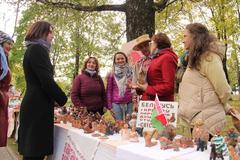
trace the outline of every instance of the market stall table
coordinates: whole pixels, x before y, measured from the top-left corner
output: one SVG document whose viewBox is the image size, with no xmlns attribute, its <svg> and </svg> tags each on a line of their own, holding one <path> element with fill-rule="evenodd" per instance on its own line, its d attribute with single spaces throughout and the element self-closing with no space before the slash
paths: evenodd
<svg viewBox="0 0 240 160">
<path fill-rule="evenodd" d="M 98 139 L 100 138 L 93 137 L 89 134 L 84 134 L 83 130 L 75 128 L 65 124 L 55 124 L 54 151 L 52 158 L 54 160 L 101 160 L 155 160 L 205 160 L 209 159 L 210 151 L 211 148 L 208 145 L 208 150 L 204 151 L 205 152 L 196 151 L 196 147 L 184 149 L 180 148 L 180 151 L 173 151 L 173 149 L 165 150 L 160 150 L 160 142 L 159 144 L 151 148 L 145 147 L 144 138 L 139 138 L 141 142 L 137 143 L 125 141 L 121 141 L 121 137 L 117 134 L 109 137 L 109 139 L 103 140 Z M 224 159 L 227 160 L 227 158 Z"/>
</svg>

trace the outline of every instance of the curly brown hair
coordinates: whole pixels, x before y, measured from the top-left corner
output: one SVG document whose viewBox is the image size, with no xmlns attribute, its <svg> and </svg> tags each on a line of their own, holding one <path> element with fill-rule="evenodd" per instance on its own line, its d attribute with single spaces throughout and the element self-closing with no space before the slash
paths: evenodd
<svg viewBox="0 0 240 160">
<path fill-rule="evenodd" d="M 171 48 L 171 43 L 169 37 L 164 33 L 160 33 L 162 32 L 158 33 L 154 35 L 153 36 L 151 39 L 153 41 L 157 44 L 157 47 L 158 49 Z"/>
<path fill-rule="evenodd" d="M 83 66 L 82 71 L 86 71 L 84 70 L 87 68 L 87 64 L 91 58 L 92 59 L 95 61 L 96 65 L 96 73 L 98 76 L 99 72 L 99 63 L 96 57 L 88 57 L 85 61 Z"/>
<path fill-rule="evenodd" d="M 186 30 L 190 33 L 192 40 L 192 44 L 189 49 L 189 66 L 190 68 L 194 68 L 198 70 L 200 69 L 200 58 L 206 51 L 210 49 L 210 43 L 216 40 L 217 38 L 211 34 L 209 32 L 207 28 L 207 27 L 200 23 L 191 23 L 186 26 Z"/>
</svg>

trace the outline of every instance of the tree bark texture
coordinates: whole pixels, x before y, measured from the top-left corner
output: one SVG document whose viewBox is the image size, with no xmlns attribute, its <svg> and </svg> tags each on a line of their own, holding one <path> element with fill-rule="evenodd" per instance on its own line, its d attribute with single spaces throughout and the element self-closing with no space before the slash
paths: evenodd
<svg viewBox="0 0 240 160">
<path fill-rule="evenodd" d="M 127 41 L 129 41 L 143 34 L 148 34 L 151 36 L 154 34 L 155 30 L 155 11 L 153 7 L 154 5 L 153 0 L 140 0 L 142 1 L 136 0 L 127 0 L 126 3 L 126 23 L 127 37 Z"/>
</svg>

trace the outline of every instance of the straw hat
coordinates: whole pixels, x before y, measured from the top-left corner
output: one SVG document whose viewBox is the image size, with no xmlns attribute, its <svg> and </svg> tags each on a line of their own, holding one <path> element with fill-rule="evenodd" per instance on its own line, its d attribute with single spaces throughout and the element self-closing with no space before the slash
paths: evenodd
<svg viewBox="0 0 240 160">
<path fill-rule="evenodd" d="M 147 34 L 143 34 L 145 35 L 141 35 L 141 36 L 136 38 L 135 41 L 135 45 L 133 46 L 133 50 L 138 50 L 138 46 L 143 43 L 146 42 L 150 42 L 151 41 L 149 35 Z"/>
</svg>

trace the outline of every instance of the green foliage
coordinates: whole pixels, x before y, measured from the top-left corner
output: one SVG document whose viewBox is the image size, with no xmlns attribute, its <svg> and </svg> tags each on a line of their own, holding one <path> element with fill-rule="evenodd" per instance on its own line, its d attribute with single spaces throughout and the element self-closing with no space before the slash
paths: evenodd
<svg viewBox="0 0 240 160">
<path fill-rule="evenodd" d="M 113 54 L 117 49 L 120 42 L 118 39 L 120 37 L 122 30 L 122 24 L 115 21 L 117 14 L 112 12 L 104 13 L 94 12 L 90 13 L 61 8 L 57 8 L 37 3 L 30 3 L 26 10 L 24 12 L 16 31 L 17 38 L 12 51 L 11 61 L 14 83 L 20 89 L 24 92 L 25 85 L 22 67 L 22 62 L 25 49 L 24 44 L 24 38 L 29 25 L 39 20 L 45 20 L 51 23 L 54 28 L 54 34 L 55 36 L 50 55 L 51 60 L 55 70 L 55 78 L 62 84 L 66 84 L 64 87 L 65 91 L 69 91 L 70 89 L 75 67 L 76 55 L 78 52 L 80 56 L 79 66 L 82 67 L 83 61 L 87 56 L 94 56 L 102 60 L 107 56 Z M 99 1 L 80 1 L 87 5 L 94 3 L 95 5 L 107 3 L 105 0 Z M 78 3 L 78 0 L 73 0 L 72 2 Z"/>
<path fill-rule="evenodd" d="M 38 3 L 28 2 L 27 10 L 24 11 L 23 16 L 17 28 L 17 39 L 10 58 L 13 75 L 14 83 L 23 91 L 25 87 L 22 66 L 22 62 L 24 51 L 24 38 L 27 29 L 30 24 L 38 20 L 46 20 L 54 25 L 55 38 L 50 56 L 55 69 L 55 76 L 60 83 L 66 83 L 66 90 L 69 90 L 75 69 L 82 67 L 84 59 L 89 56 L 96 56 L 100 61 L 102 67 L 108 66 L 112 63 L 111 58 L 113 54 L 117 49 L 121 43 L 120 39 L 123 33 L 124 19 L 118 12 L 82 12 L 70 9 L 59 8 Z M 237 84 L 237 68 L 239 71 L 239 66 L 235 65 L 239 60 L 239 51 L 240 31 L 239 0 L 181 0 L 171 4 L 161 12 L 156 12 L 156 32 L 164 32 L 168 34 L 172 41 L 172 46 L 179 57 L 184 51 L 182 43 L 183 39 L 183 31 L 187 23 L 199 22 L 204 24 L 222 40 L 225 42 L 228 48 L 228 67 L 231 85 Z M 89 5 L 94 6 L 107 4 L 111 1 L 105 0 L 68 0 L 76 4 Z M 78 65 L 76 62 L 78 53 L 80 60 Z"/>
<path fill-rule="evenodd" d="M 227 47 L 226 54 L 227 52 L 228 58 L 227 67 L 228 69 L 231 86 L 237 85 L 237 79 L 239 75 L 236 71 L 239 71 L 239 63 L 236 65 L 237 60 L 239 62 L 239 56 L 235 56 L 240 53 L 240 44 L 239 46 L 240 38 L 240 16 L 238 12 L 239 8 L 239 0 L 196 0 L 192 1 L 184 0 L 182 1 L 178 1 L 174 3 L 161 12 L 156 14 L 156 32 L 163 32 L 167 33 L 172 41 L 173 47 L 176 52 L 180 57 L 183 52 L 183 47 L 182 43 L 183 39 L 183 32 L 186 25 L 190 23 L 197 22 L 205 24 L 211 32 L 215 33 L 217 37 L 225 43 Z"/>
<path fill-rule="evenodd" d="M 188 17 L 183 16 L 187 13 L 189 12 L 184 10 L 183 5 L 190 9 L 191 11 L 192 5 L 193 4 L 184 2 L 178 1 L 175 3 L 174 3 L 161 12 L 156 13 L 156 33 L 159 32 L 163 32 L 167 34 L 170 38 L 172 42 L 172 46 L 177 54 L 180 56 L 184 53 L 183 44 L 182 45 L 183 37 L 183 32 L 185 25 L 185 23 L 184 22 L 188 20 Z M 191 15 L 190 12 L 189 15 Z"/>
</svg>

